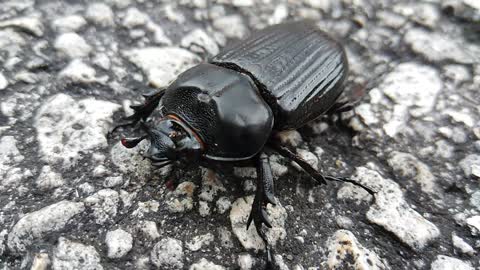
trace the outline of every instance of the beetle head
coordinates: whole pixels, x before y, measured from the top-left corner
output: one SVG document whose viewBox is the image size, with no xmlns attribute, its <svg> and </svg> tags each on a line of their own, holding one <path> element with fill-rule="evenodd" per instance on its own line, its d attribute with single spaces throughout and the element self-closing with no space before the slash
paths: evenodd
<svg viewBox="0 0 480 270">
<path fill-rule="evenodd" d="M 128 139 L 122 139 L 122 143 L 125 147 L 130 148 L 135 147 L 138 143 L 144 139 L 149 139 L 151 144 L 144 156 L 150 159 L 154 166 L 161 167 L 168 165 L 177 160 L 184 161 L 193 161 L 198 160 L 201 154 L 202 146 L 197 137 L 193 134 L 191 130 L 180 121 L 176 119 L 164 118 L 155 125 L 151 127 L 141 121 L 142 127 L 146 132 L 148 134 L 138 138 Z"/>
</svg>

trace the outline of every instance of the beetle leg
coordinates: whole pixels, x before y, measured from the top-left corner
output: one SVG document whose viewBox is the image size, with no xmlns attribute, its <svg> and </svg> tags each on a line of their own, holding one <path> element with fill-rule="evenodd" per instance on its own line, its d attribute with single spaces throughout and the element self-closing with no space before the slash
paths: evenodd
<svg viewBox="0 0 480 270">
<path fill-rule="evenodd" d="M 142 105 L 129 105 L 134 110 L 134 114 L 122 119 L 128 122 L 117 125 L 109 132 L 111 134 L 117 129 L 121 127 L 133 126 L 143 119 L 144 120 L 150 116 L 153 111 L 158 105 L 166 89 L 159 89 L 161 90 L 156 90 L 149 93 L 143 94 L 145 101 Z"/>
<path fill-rule="evenodd" d="M 315 169 L 302 158 L 295 153 L 291 151 L 291 150 L 275 141 L 273 142 L 270 141 L 268 145 L 278 152 L 281 155 L 289 159 L 294 161 L 303 169 L 313 178 L 320 184 L 326 184 L 326 180 L 330 181 L 343 182 L 347 182 L 360 187 L 367 191 L 369 194 L 374 195 L 375 193 L 373 190 L 352 179 L 341 177 L 336 177 L 329 175 L 322 175 L 319 171 Z"/>
<path fill-rule="evenodd" d="M 256 192 L 252 207 L 247 223 L 247 231 L 253 220 L 257 232 L 265 244 L 266 269 L 272 269 L 273 265 L 272 260 L 271 248 L 264 232 L 262 229 L 262 224 L 269 228 L 273 228 L 267 216 L 266 208 L 269 203 L 275 205 L 273 178 L 273 176 L 267 155 L 263 153 L 256 157 L 257 179 L 257 185 Z"/>
</svg>

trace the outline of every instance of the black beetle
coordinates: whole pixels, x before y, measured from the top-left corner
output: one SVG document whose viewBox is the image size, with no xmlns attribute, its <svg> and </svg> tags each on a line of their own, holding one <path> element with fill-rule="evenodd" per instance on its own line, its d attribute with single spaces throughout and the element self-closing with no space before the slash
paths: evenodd
<svg viewBox="0 0 480 270">
<path fill-rule="evenodd" d="M 254 33 L 247 38 L 223 49 L 220 53 L 204 63 L 199 64 L 182 73 L 169 87 L 144 96 L 145 104 L 132 106 L 134 114 L 126 118 L 130 122 L 116 127 L 131 125 L 140 122 L 147 135 L 136 138 L 122 139 L 122 144 L 129 148 L 136 146 L 143 139 L 150 139 L 151 145 L 146 155 L 155 165 L 160 167 L 179 161 L 214 168 L 219 164 L 244 164 L 256 166 L 258 175 L 256 194 L 246 228 L 253 222 L 266 247 L 267 268 L 272 267 L 271 251 L 261 225 L 271 227 L 265 209 L 268 203 L 275 204 L 272 173 L 264 149 L 267 147 L 296 162 L 319 183 L 326 183 L 325 180 L 349 182 L 362 187 L 372 194 L 371 190 L 350 179 L 324 176 L 292 151 L 280 143 L 276 134 L 280 131 L 298 128 L 322 115 L 351 109 L 348 102 L 337 100 L 343 91 L 343 83 L 347 75 L 348 63 L 344 50 L 339 43 L 309 21 L 299 21 L 270 26 Z M 162 118 L 144 122 L 158 105 Z"/>
</svg>

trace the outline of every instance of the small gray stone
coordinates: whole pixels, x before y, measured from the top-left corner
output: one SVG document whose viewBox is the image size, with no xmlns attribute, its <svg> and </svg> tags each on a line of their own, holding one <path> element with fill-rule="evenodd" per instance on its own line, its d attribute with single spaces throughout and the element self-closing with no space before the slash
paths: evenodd
<svg viewBox="0 0 480 270">
<path fill-rule="evenodd" d="M 104 224 L 109 221 L 113 219 L 117 214 L 117 210 L 119 202 L 119 195 L 117 191 L 110 189 L 103 189 L 92 195 L 88 197 L 84 200 L 86 206 L 93 210 L 93 215 L 97 224 Z"/>
<path fill-rule="evenodd" d="M 470 228 L 472 235 L 477 236 L 475 235 L 480 235 L 480 216 L 473 216 L 471 217 L 466 219 L 466 223 L 469 228 Z"/>
<path fill-rule="evenodd" d="M 440 236 L 440 231 L 436 226 L 410 207 L 405 200 L 402 192 L 398 184 L 389 179 L 385 179 L 375 171 L 364 167 L 358 167 L 355 174 L 352 178 L 364 185 L 376 191 L 375 198 L 375 203 L 372 205 L 367 213 L 367 219 L 371 222 L 380 226 L 393 233 L 402 241 L 415 250 L 422 250 L 427 244 Z"/>
<path fill-rule="evenodd" d="M 67 201 L 60 201 L 60 202 L 53 204 L 36 211 L 27 214 L 20 219 L 11 230 L 8 236 L 8 242 L 7 242 L 9 249 L 15 253 L 24 253 L 30 245 L 36 241 L 41 239 L 49 233 L 62 230 L 71 219 L 84 211 L 84 204 L 79 202 L 79 203 Z"/>
<path fill-rule="evenodd" d="M 230 208 L 232 204 L 229 198 L 225 197 L 221 197 L 217 200 L 216 204 L 216 208 L 218 213 L 223 214 L 230 209 Z"/>
<path fill-rule="evenodd" d="M 142 234 L 152 240 L 154 240 L 160 237 L 160 235 L 158 231 L 157 224 L 153 221 L 142 221 L 142 222 L 138 224 L 138 228 Z"/>
<path fill-rule="evenodd" d="M 110 26 L 114 24 L 114 15 L 112 9 L 107 5 L 103 3 L 94 3 L 89 5 L 85 14 L 86 18 L 95 23 L 101 26 Z"/>
<path fill-rule="evenodd" d="M 322 10 L 324 12 L 329 12 L 330 10 L 331 4 L 331 0 L 305 0 L 305 3 L 313 8 Z"/>
<path fill-rule="evenodd" d="M 133 49 L 125 52 L 124 55 L 133 63 L 144 71 L 148 77 L 151 84 L 159 88 L 167 87 L 176 77 L 179 74 L 200 61 L 200 58 L 196 55 L 186 50 L 173 47 L 149 47 L 145 48 Z"/>
<path fill-rule="evenodd" d="M 123 183 L 123 178 L 120 174 L 119 176 L 113 176 L 105 178 L 105 180 L 103 184 L 104 187 L 109 188 L 110 188 L 122 185 Z"/>
<path fill-rule="evenodd" d="M 42 159 L 50 163 L 57 163 L 61 162 L 66 168 L 75 165 L 80 156 L 79 152 L 86 152 L 93 149 L 106 148 L 108 145 L 105 135 L 107 132 L 108 124 L 113 114 L 121 106 L 110 102 L 98 100 L 94 98 L 88 98 L 76 101 L 70 96 L 63 94 L 57 94 L 44 102 L 37 112 L 34 123 L 37 130 L 37 137 L 40 144 L 40 148 L 42 155 Z"/>
<path fill-rule="evenodd" d="M 244 24 L 242 17 L 238 15 L 227 15 L 229 16 L 225 16 L 214 19 L 213 24 L 214 27 L 222 32 L 226 37 L 231 38 L 236 38 L 238 39 L 244 37 L 248 32 L 248 30 Z"/>
<path fill-rule="evenodd" d="M 90 83 L 98 81 L 96 77 L 95 78 L 96 73 L 95 69 L 85 64 L 81 59 L 75 59 L 70 62 L 68 66 L 59 73 L 59 78 L 64 78 L 73 82 L 80 83 Z"/>
<path fill-rule="evenodd" d="M 21 50 L 20 46 L 25 44 L 26 42 L 24 38 L 18 33 L 15 31 L 11 29 L 7 29 L 3 30 L 0 29 L 0 48 L 2 48 L 2 50 L 9 51 L 14 57 Z M 3 65 L 8 68 L 7 63 Z"/>
<path fill-rule="evenodd" d="M 95 65 L 105 70 L 109 70 L 111 66 L 111 62 L 109 57 L 107 54 L 103 53 L 98 53 L 100 54 L 96 54 L 96 55 L 92 61 Z"/>
<path fill-rule="evenodd" d="M 59 187 L 63 185 L 64 184 L 64 180 L 60 174 L 53 171 L 52 170 L 50 166 L 46 165 L 47 166 L 43 166 L 40 174 L 36 181 L 36 185 L 42 190 L 47 190 Z"/>
<path fill-rule="evenodd" d="M 38 37 L 39 37 L 43 36 L 44 32 L 44 27 L 40 19 L 35 17 L 21 17 L 0 22 L 0 28 L 11 27 L 19 28 L 20 29 L 25 32 L 32 34 Z"/>
<path fill-rule="evenodd" d="M 336 224 L 341 228 L 346 229 L 351 229 L 353 226 L 353 221 L 348 217 L 339 215 L 335 217 Z"/>
<path fill-rule="evenodd" d="M 431 67 L 417 64 L 413 62 L 408 62 L 397 65 L 394 70 L 387 75 L 377 88 L 393 101 L 397 105 L 393 106 L 393 111 L 383 128 L 388 136 L 393 137 L 399 132 L 403 130 L 406 125 L 408 118 L 408 111 L 413 117 L 418 117 L 430 112 L 433 108 L 437 94 L 439 93 L 443 86 L 442 82 L 437 71 Z"/>
<path fill-rule="evenodd" d="M 226 248 L 231 248 L 233 247 L 232 232 L 225 227 L 221 226 L 217 228 L 218 237 L 222 246 Z"/>
<path fill-rule="evenodd" d="M 98 253 L 93 246 L 89 246 L 60 237 L 58 241 L 58 246 L 54 249 L 52 269 L 55 270 L 73 270 L 77 269 L 94 270 L 104 270 L 100 262 L 100 257 Z"/>
<path fill-rule="evenodd" d="M 237 259 L 237 263 L 240 269 L 241 270 L 251 270 L 254 264 L 254 258 L 249 254 L 240 254 Z"/>
<path fill-rule="evenodd" d="M 0 72 L 0 90 L 1 90 L 5 89 L 8 85 L 8 82 L 4 75 Z"/>
<path fill-rule="evenodd" d="M 454 233 L 452 233 L 452 242 L 455 249 L 461 253 L 466 254 L 470 256 L 473 256 L 476 252 L 473 248 L 473 247 L 468 244 L 465 240 L 459 237 Z"/>
<path fill-rule="evenodd" d="M 478 1 L 474 0 L 447 0 L 441 2 L 443 10 L 452 10 L 454 15 L 463 19 L 473 22 L 480 22 L 480 5 Z"/>
<path fill-rule="evenodd" d="M 205 217 L 209 215 L 210 215 L 211 211 L 210 206 L 209 207 L 208 202 L 203 201 L 199 201 L 199 206 L 198 208 L 200 216 Z"/>
<path fill-rule="evenodd" d="M 459 165 L 463 170 L 466 176 L 469 177 L 472 173 L 472 167 L 475 166 L 480 166 L 480 155 L 474 154 L 470 154 L 460 161 Z"/>
<path fill-rule="evenodd" d="M 470 264 L 463 261 L 455 258 L 442 255 L 438 255 L 435 260 L 431 265 L 431 270 L 474 270 L 474 269 Z"/>
<path fill-rule="evenodd" d="M 207 233 L 207 234 L 195 236 L 190 242 L 186 243 L 187 248 L 192 251 L 197 251 L 201 249 L 202 247 L 207 246 L 212 242 L 214 241 L 214 235 L 210 233 Z"/>
<path fill-rule="evenodd" d="M 178 213 L 193 210 L 193 197 L 195 190 L 198 187 L 194 183 L 189 181 L 186 181 L 179 184 L 173 193 L 169 193 L 166 198 L 166 203 L 169 211 L 173 213 Z"/>
<path fill-rule="evenodd" d="M 428 3 L 414 3 L 408 4 L 404 3 L 400 3 L 393 6 L 393 11 L 394 11 L 406 17 L 410 17 L 414 21 L 424 26 L 431 28 L 435 28 L 437 25 L 441 15 L 438 6 Z"/>
<path fill-rule="evenodd" d="M 48 253 L 38 253 L 34 255 L 34 256 L 31 268 L 31 270 L 47 270 L 50 263 L 50 261 Z"/>
<path fill-rule="evenodd" d="M 465 125 L 465 126 L 469 128 L 473 128 L 475 123 L 475 121 L 472 116 L 472 113 L 467 109 L 462 109 L 461 111 L 457 110 L 448 109 L 443 112 L 445 114 L 451 117 L 454 122 L 461 123 Z"/>
<path fill-rule="evenodd" d="M 278 138 L 282 144 L 286 144 L 291 146 L 292 147 L 296 148 L 297 147 L 301 144 L 303 140 L 301 134 L 296 130 L 287 130 L 289 131 L 284 131 L 277 133 Z"/>
<path fill-rule="evenodd" d="M 355 269 L 359 270 L 364 269 L 390 269 L 389 267 L 376 253 L 365 248 L 361 245 L 353 234 L 353 233 L 347 230 L 339 230 L 331 237 L 330 237 L 327 243 L 328 253 L 328 259 L 327 263 L 329 269 Z"/>
<path fill-rule="evenodd" d="M 118 229 L 113 231 L 109 231 L 106 235 L 105 243 L 106 243 L 108 250 L 108 257 L 113 259 L 120 258 L 124 256 L 132 249 L 133 243 L 133 238 L 131 234 L 121 229 Z"/>
<path fill-rule="evenodd" d="M 151 252 L 151 260 L 154 265 L 159 269 L 182 269 L 184 265 L 184 254 L 181 241 L 171 238 L 165 238 L 158 242 L 153 248 Z"/>
<path fill-rule="evenodd" d="M 30 84 L 34 84 L 38 82 L 38 76 L 35 74 L 31 72 L 25 71 L 21 71 L 16 74 L 15 74 L 14 78 L 17 82 L 18 81 Z"/>
<path fill-rule="evenodd" d="M 145 25 L 146 24 L 150 21 L 150 17 L 146 14 L 140 11 L 135 7 L 130 7 L 126 12 L 126 13 L 122 21 L 123 26 L 127 27 L 128 28 L 132 28 Z"/>
<path fill-rule="evenodd" d="M 214 264 L 214 263 L 209 261 L 204 258 L 200 259 L 197 263 L 191 265 L 189 269 L 190 270 L 224 270 L 226 269 L 222 266 Z"/>
<path fill-rule="evenodd" d="M 82 37 L 75 33 L 71 32 L 65 33 L 60 35 L 55 41 L 54 46 L 59 52 L 66 55 L 71 58 L 81 57 L 85 57 L 89 55 L 92 50 L 92 48 Z"/>
<path fill-rule="evenodd" d="M 430 61 L 437 61 L 452 60 L 458 63 L 467 64 L 475 62 L 476 57 L 470 53 L 465 45 L 461 45 L 455 41 L 456 40 L 440 33 L 431 32 L 418 28 L 411 28 L 405 35 L 404 40 L 412 49 L 415 52 L 422 55 Z"/>
<path fill-rule="evenodd" d="M 277 4 L 277 6 L 276 6 L 272 16 L 269 19 L 268 23 L 271 25 L 278 24 L 285 20 L 288 16 L 288 14 L 289 10 L 287 5 L 283 4 Z"/>
<path fill-rule="evenodd" d="M 7 238 L 8 233 L 6 229 L 2 229 L 4 230 L 0 231 L 0 256 L 2 256 L 6 250 L 6 246 Z"/>
<path fill-rule="evenodd" d="M 70 15 L 68 16 L 62 17 L 54 20 L 52 25 L 54 29 L 59 32 L 66 33 L 70 32 L 74 32 L 81 29 L 82 28 L 88 23 L 86 21 L 82 16 L 78 15 Z"/>
<path fill-rule="evenodd" d="M 200 193 L 198 197 L 202 200 L 209 201 L 207 202 L 212 202 L 219 192 L 223 191 L 227 191 L 226 190 L 222 183 L 218 178 L 217 174 L 212 170 L 208 169 L 204 169 L 203 171 L 202 169 L 202 185 Z"/>
<path fill-rule="evenodd" d="M 469 70 L 464 65 L 460 65 L 452 64 L 451 65 L 447 65 L 443 67 L 444 73 L 445 76 L 456 84 L 457 84 L 470 80 L 472 76 L 471 75 Z"/>
<path fill-rule="evenodd" d="M 429 167 L 414 156 L 408 153 L 404 153 L 395 151 L 389 155 L 388 163 L 390 167 L 394 170 L 399 173 L 401 177 L 412 178 L 420 185 L 422 191 L 431 195 L 441 196 L 440 190 L 436 182 L 435 178 L 431 172 Z"/>
<path fill-rule="evenodd" d="M 242 7 L 249 7 L 254 5 L 255 4 L 255 0 L 231 0 L 233 6 Z"/>
<path fill-rule="evenodd" d="M 219 48 L 215 40 L 211 38 L 211 35 L 208 35 L 206 32 L 199 28 L 198 28 L 185 35 L 181 41 L 181 45 L 184 47 L 194 51 L 198 53 L 206 53 L 210 55 L 215 55 L 219 53 Z M 203 49 L 196 46 L 194 45 L 198 45 L 204 48 Z M 205 48 L 206 52 L 203 50 Z"/>
<path fill-rule="evenodd" d="M 471 196 L 470 200 L 470 204 L 474 207 L 479 211 L 480 211 L 480 190 L 476 190 Z"/>
</svg>

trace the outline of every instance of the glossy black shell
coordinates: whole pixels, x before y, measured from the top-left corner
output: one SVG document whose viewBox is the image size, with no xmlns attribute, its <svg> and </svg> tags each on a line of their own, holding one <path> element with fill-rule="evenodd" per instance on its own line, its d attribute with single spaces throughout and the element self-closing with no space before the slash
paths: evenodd
<svg viewBox="0 0 480 270">
<path fill-rule="evenodd" d="M 184 72 L 170 85 L 162 99 L 161 107 L 163 115 L 172 114 L 181 119 L 200 136 L 206 147 L 206 157 L 210 159 L 227 161 L 249 159 L 260 151 L 269 137 L 272 130 L 274 118 L 270 107 L 263 99 L 253 81 L 246 75 L 233 70 L 206 63 L 202 63 Z"/>
<path fill-rule="evenodd" d="M 256 32 L 246 39 L 227 47 L 207 63 L 200 64 L 184 72 L 168 87 L 161 101 L 162 115 L 170 114 L 177 116 L 201 138 L 205 147 L 205 157 L 212 160 L 233 161 L 250 159 L 261 150 L 270 137 L 273 130 L 295 129 L 316 118 L 327 111 L 343 91 L 342 84 L 346 76 L 348 65 L 344 51 L 340 44 L 323 32 L 313 22 L 303 21 L 271 26 Z"/>
<path fill-rule="evenodd" d="M 343 91 L 342 85 L 348 71 L 348 62 L 342 46 L 310 21 L 299 21 L 271 26 L 253 33 L 247 38 L 225 48 L 216 56 L 211 59 L 211 63 L 243 72 L 251 77 L 256 83 L 263 97 L 273 110 L 275 120 L 274 129 L 278 130 L 295 129 L 320 116 L 328 110 Z"/>
</svg>

